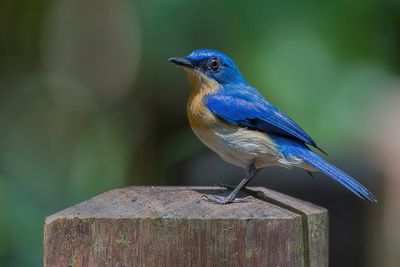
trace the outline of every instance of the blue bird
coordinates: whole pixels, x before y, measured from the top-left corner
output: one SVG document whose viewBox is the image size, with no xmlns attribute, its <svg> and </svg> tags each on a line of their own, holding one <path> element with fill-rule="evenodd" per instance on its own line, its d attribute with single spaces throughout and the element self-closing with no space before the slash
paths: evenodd
<svg viewBox="0 0 400 267">
<path fill-rule="evenodd" d="M 362 185 L 344 172 L 327 162 L 309 148 L 313 147 L 325 153 L 307 133 L 295 122 L 270 103 L 254 88 L 248 84 L 233 61 L 223 53 L 209 49 L 199 49 L 182 58 L 170 58 L 169 61 L 181 67 L 186 71 L 192 90 L 187 103 L 188 118 L 192 129 L 200 140 L 223 159 L 232 164 L 246 169 L 246 176 L 228 196 L 214 196 L 208 199 L 214 203 L 225 204 L 232 202 L 244 202 L 244 198 L 235 198 L 237 194 L 256 174 L 260 170 L 269 166 L 282 166 L 287 168 L 296 167 L 304 169 L 309 172 L 320 171 L 341 184 L 359 197 L 376 203 L 376 198 Z"/>
</svg>

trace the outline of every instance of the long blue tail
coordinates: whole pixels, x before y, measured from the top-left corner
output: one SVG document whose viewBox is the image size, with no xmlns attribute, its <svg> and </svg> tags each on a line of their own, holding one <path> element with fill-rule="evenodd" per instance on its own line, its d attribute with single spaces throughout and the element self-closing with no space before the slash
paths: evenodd
<svg viewBox="0 0 400 267">
<path fill-rule="evenodd" d="M 359 197 L 363 199 L 368 200 L 372 202 L 378 202 L 374 195 L 370 192 L 362 185 L 351 177 L 342 171 L 326 161 L 307 147 L 307 146 L 299 142 L 292 140 L 284 138 L 276 138 L 277 143 L 286 157 L 296 157 L 301 159 L 308 164 L 313 167 L 319 170 L 328 176 L 341 184 Z"/>
<path fill-rule="evenodd" d="M 319 170 L 344 186 L 358 196 L 363 199 L 368 200 L 372 202 L 378 202 L 374 195 L 370 192 L 362 185 L 357 181 L 339 169 L 327 162 L 319 156 L 310 150 L 309 153 L 300 154 L 298 157 L 308 164 Z"/>
</svg>

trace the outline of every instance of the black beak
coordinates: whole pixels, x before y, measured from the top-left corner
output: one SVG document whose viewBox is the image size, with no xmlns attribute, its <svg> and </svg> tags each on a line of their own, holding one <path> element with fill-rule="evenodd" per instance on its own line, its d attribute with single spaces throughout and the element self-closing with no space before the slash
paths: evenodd
<svg viewBox="0 0 400 267">
<path fill-rule="evenodd" d="M 192 63 L 188 60 L 184 58 L 171 57 L 173 58 L 169 58 L 168 61 L 176 65 L 185 67 L 192 68 L 194 67 Z"/>
</svg>

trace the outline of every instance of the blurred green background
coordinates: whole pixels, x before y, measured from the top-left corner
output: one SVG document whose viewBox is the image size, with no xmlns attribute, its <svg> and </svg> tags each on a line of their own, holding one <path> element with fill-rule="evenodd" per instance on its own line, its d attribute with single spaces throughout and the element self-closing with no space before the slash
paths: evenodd
<svg viewBox="0 0 400 267">
<path fill-rule="evenodd" d="M 336 158 L 372 152 L 365 148 L 374 134 L 374 118 L 382 107 L 383 97 L 394 90 L 400 69 L 400 3 L 396 1 L 363 0 L 353 1 L 241 1 L 235 0 L 213 1 L 153 0 L 99 1 L 0 0 L 0 266 L 42 266 L 42 232 L 44 217 L 112 188 L 129 185 L 172 184 L 166 173 L 178 163 L 199 151 L 207 151 L 190 130 L 186 118 L 186 100 L 189 88 L 183 73 L 166 62 L 169 56 L 182 56 L 197 48 L 207 47 L 223 51 L 234 59 L 248 81 L 262 92 L 269 100 L 294 119 L 316 139 L 321 146 Z"/>
</svg>

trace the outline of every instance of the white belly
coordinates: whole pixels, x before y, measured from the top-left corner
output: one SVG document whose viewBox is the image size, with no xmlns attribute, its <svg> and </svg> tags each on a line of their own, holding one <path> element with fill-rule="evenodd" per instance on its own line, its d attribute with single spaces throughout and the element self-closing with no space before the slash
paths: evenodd
<svg viewBox="0 0 400 267">
<path fill-rule="evenodd" d="M 193 129 L 198 138 L 226 161 L 234 165 L 244 168 L 250 163 L 253 162 L 256 166 L 256 168 L 262 168 L 273 165 L 282 165 L 285 160 L 282 154 L 275 149 L 275 145 L 267 135 L 263 133 L 239 127 L 226 125 L 221 123 L 214 125 L 208 129 Z"/>
</svg>

